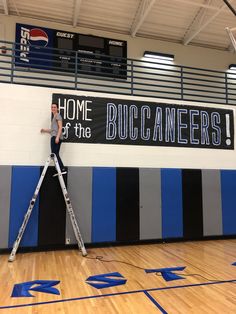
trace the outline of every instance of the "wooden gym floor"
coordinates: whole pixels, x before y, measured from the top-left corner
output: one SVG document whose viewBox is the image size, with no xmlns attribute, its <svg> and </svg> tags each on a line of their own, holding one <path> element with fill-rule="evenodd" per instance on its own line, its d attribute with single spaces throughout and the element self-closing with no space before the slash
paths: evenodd
<svg viewBox="0 0 236 314">
<path fill-rule="evenodd" d="M 146 274 L 143 269 L 135 268 L 129 265 L 117 262 L 103 262 L 82 257 L 77 250 L 19 254 L 13 263 L 8 263 L 8 255 L 0 255 L 0 313 L 29 314 L 43 314 L 58 313 L 62 314 L 91 313 L 101 314 L 108 313 L 149 313 L 179 313 L 183 314 L 196 313 L 236 313 L 236 266 L 231 265 L 236 261 L 236 240 L 219 240 L 217 241 L 209 241 L 146 245 L 117 247 L 93 249 L 88 250 L 89 256 L 102 256 L 106 260 L 115 260 L 124 261 L 148 269 L 153 269 L 180 266 L 186 266 L 185 270 L 177 273 L 188 275 L 183 279 L 168 282 L 154 273 Z M 11 297 L 12 291 L 15 284 L 35 280 L 60 280 L 59 284 L 55 287 L 60 291 L 60 295 L 48 294 L 40 292 L 29 291 L 35 297 Z M 124 276 L 127 281 L 124 285 L 100 289 L 94 288 L 85 282 L 88 276 L 109 273 L 118 272 Z"/>
</svg>

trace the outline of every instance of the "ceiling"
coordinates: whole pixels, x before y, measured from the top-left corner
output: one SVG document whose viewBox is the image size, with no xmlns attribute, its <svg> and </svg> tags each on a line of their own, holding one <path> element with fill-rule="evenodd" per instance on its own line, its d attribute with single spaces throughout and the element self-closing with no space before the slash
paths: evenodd
<svg viewBox="0 0 236 314">
<path fill-rule="evenodd" d="M 43 0 L 39 1 L 31 0 L 0 0 L 0 14 L 12 16 L 27 17 L 46 21 L 55 22 L 76 27 L 84 27 L 98 30 L 102 30 L 129 35 L 133 37 L 140 37 L 158 39 L 173 42 L 181 43 L 184 45 L 194 45 L 223 50 L 231 50 L 230 40 L 225 30 L 226 26 L 232 28 L 236 27 L 236 17 L 223 0 Z M 228 0 L 231 6 L 236 9 L 236 0 Z"/>
</svg>

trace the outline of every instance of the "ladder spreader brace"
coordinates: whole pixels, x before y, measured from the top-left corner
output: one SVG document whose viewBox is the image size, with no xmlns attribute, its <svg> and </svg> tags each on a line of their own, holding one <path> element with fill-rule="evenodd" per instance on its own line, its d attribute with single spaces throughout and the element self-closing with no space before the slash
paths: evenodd
<svg viewBox="0 0 236 314">
<path fill-rule="evenodd" d="M 50 162 L 53 161 L 58 174 L 58 177 L 63 194 L 68 213 L 70 218 L 75 236 L 78 243 L 78 246 L 81 251 L 83 256 L 86 256 L 87 254 L 77 221 L 70 201 L 61 170 L 59 165 L 58 160 L 55 154 L 50 154 L 46 162 L 32 198 L 30 201 L 28 209 L 24 217 L 24 219 L 19 231 L 8 260 L 9 262 L 13 262 L 15 259 L 17 251 L 30 217 L 37 198 L 39 192 Z"/>
</svg>

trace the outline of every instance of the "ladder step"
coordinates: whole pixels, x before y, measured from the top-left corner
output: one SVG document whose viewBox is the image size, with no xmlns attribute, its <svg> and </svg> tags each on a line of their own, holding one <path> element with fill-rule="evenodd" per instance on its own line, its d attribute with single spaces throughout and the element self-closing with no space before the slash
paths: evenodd
<svg viewBox="0 0 236 314">
<path fill-rule="evenodd" d="M 71 222 L 76 239 L 78 243 L 78 246 L 82 253 L 82 256 L 86 256 L 87 254 L 81 234 L 79 228 L 70 200 L 68 194 L 63 177 L 57 158 L 55 154 L 50 154 L 46 162 L 41 175 L 34 193 L 29 205 L 28 209 L 24 217 L 24 219 L 18 233 L 8 260 L 9 262 L 13 262 L 15 259 L 18 247 L 23 236 L 24 232 L 26 228 L 32 212 L 34 206 L 44 178 L 51 160 L 53 160 L 56 169 L 58 174 L 58 177 L 64 198 L 68 213 L 70 217 Z"/>
</svg>

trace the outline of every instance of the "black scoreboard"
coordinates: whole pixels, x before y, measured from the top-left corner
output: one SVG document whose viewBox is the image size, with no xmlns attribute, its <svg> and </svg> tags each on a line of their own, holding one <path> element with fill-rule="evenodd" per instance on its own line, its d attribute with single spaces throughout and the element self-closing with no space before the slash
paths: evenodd
<svg viewBox="0 0 236 314">
<path fill-rule="evenodd" d="M 120 40 L 101 37 L 97 36 L 74 33 L 22 24 L 16 23 L 16 64 L 20 66 L 74 72 L 87 75 L 100 75 L 115 78 L 127 78 L 127 65 L 126 61 L 127 55 L 127 42 Z"/>
</svg>

